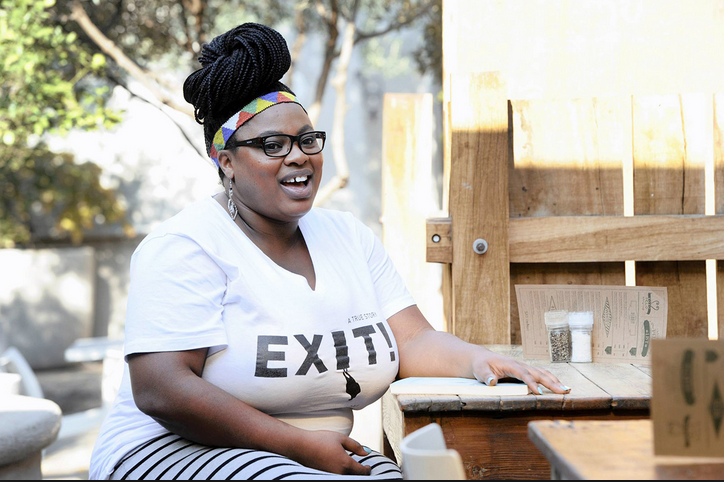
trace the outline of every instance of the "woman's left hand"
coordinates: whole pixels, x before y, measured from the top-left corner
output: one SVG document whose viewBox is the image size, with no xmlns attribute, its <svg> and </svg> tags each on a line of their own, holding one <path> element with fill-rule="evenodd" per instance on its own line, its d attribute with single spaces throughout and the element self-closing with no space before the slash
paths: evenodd
<svg viewBox="0 0 724 482">
<path fill-rule="evenodd" d="M 525 382 L 533 394 L 543 394 L 540 384 L 558 394 L 564 394 L 569 393 L 571 389 L 562 384 L 555 376 L 546 370 L 521 363 L 509 357 L 486 350 L 476 355 L 473 362 L 473 372 L 477 380 L 490 386 L 495 386 L 500 378 L 515 378 Z"/>
</svg>

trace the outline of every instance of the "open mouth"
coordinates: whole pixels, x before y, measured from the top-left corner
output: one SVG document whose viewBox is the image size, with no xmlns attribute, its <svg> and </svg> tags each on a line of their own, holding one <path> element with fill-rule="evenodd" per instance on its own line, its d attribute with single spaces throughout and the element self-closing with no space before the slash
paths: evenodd
<svg viewBox="0 0 724 482">
<path fill-rule="evenodd" d="M 306 200 L 313 196 L 312 174 L 304 174 L 282 180 L 279 185 L 289 198 L 296 200 Z"/>
<path fill-rule="evenodd" d="M 282 185 L 293 187 L 302 187 L 307 186 L 310 180 L 310 177 L 306 175 L 301 175 L 303 176 L 298 176 L 294 178 L 281 182 Z"/>
</svg>

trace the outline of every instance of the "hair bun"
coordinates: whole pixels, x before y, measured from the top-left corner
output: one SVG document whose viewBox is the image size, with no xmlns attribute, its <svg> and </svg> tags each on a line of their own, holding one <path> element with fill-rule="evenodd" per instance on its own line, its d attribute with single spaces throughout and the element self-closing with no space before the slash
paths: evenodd
<svg viewBox="0 0 724 482">
<path fill-rule="evenodd" d="M 214 38 L 210 43 L 203 46 L 199 59 L 202 68 L 191 74 L 184 83 L 184 98 L 194 106 L 196 120 L 201 124 L 206 117 L 222 116 L 229 111 L 229 105 L 246 104 L 279 82 L 291 65 L 291 58 L 286 41 L 280 33 L 269 27 L 255 23 L 245 23 Z"/>
</svg>

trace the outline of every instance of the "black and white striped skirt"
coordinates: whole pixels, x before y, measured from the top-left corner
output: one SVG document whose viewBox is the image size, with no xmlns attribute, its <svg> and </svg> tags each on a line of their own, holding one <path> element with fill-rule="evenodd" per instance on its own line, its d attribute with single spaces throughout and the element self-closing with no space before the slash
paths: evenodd
<svg viewBox="0 0 724 482">
<path fill-rule="evenodd" d="M 370 476 L 343 476 L 309 468 L 281 455 L 263 451 L 247 449 L 210 447 L 192 442 L 168 432 L 143 444 L 122 458 L 110 476 L 110 480 L 301 480 L 321 478 L 325 480 L 341 479 L 348 480 L 356 479 L 377 480 L 402 479 L 401 470 L 392 460 L 374 451 L 365 457 L 349 453 L 357 462 L 371 467 L 372 471 Z"/>
</svg>

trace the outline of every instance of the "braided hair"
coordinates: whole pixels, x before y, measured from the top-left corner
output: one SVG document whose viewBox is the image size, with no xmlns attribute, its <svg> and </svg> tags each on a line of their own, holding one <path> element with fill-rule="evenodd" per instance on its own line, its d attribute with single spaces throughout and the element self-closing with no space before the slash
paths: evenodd
<svg viewBox="0 0 724 482">
<path fill-rule="evenodd" d="M 203 66 L 188 76 L 184 83 L 183 90 L 185 100 L 194 106 L 194 113 L 196 121 L 204 126 L 204 131 L 207 153 L 210 152 L 214 135 L 226 120 L 256 98 L 271 92 L 278 91 L 293 92 L 279 81 L 291 66 L 291 58 L 286 41 L 279 32 L 269 27 L 255 23 L 244 23 L 216 37 L 209 43 L 204 45 L 198 60 Z M 223 182 L 224 175 L 220 167 L 219 174 Z"/>
</svg>

